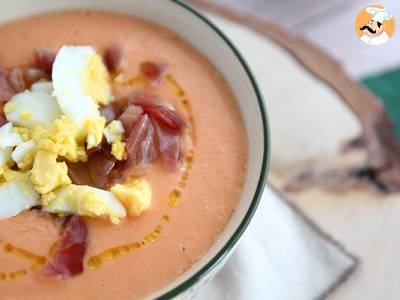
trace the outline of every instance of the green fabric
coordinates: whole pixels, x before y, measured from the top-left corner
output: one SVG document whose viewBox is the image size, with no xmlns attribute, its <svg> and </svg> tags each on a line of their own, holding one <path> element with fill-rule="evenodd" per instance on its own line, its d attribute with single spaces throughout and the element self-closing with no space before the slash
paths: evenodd
<svg viewBox="0 0 400 300">
<path fill-rule="evenodd" d="M 373 75 L 362 79 L 361 82 L 371 90 L 375 94 L 380 97 L 384 104 L 388 112 L 395 122 L 396 126 L 396 134 L 399 139 L 400 137 L 400 68 L 398 68 L 393 70 L 385 72 L 381 74 Z"/>
</svg>

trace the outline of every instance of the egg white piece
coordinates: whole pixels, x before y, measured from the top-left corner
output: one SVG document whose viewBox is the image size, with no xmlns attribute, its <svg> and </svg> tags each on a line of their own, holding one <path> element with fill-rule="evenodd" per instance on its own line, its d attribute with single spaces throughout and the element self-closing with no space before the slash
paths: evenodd
<svg viewBox="0 0 400 300">
<path fill-rule="evenodd" d="M 34 92 L 40 92 L 45 93 L 49 95 L 51 95 L 53 92 L 53 86 L 52 82 L 37 82 L 31 86 L 31 91 Z"/>
<path fill-rule="evenodd" d="M 4 149 L 8 147 L 11 147 L 19 145 L 23 141 L 18 133 L 12 131 L 13 127 L 12 123 L 9 122 L 4 125 L 0 128 L 0 148 Z"/>
<path fill-rule="evenodd" d="M 34 206 L 39 205 L 39 194 L 35 190 L 31 182 L 29 172 L 19 176 L 13 180 L 7 182 L 0 185 L 0 219 L 5 219 L 10 218 L 19 214 L 24 211 L 28 210 Z"/>
<path fill-rule="evenodd" d="M 51 127 L 51 126 L 55 120 L 61 117 L 62 113 L 58 104 L 55 98 L 43 92 L 35 92 L 25 91 L 27 92 L 20 93 L 14 96 L 5 107 L 5 112 L 7 120 L 11 122 L 15 125 L 23 126 L 29 128 L 33 128 L 37 126 L 41 126 L 47 128 Z"/>
<path fill-rule="evenodd" d="M 92 98 L 84 93 L 84 77 L 83 75 L 88 67 L 89 61 L 96 53 L 93 48 L 86 46 L 63 46 L 59 51 L 53 65 L 53 74 L 52 72 L 54 90 L 53 94 L 57 99 L 60 107 L 63 113 L 70 118 L 75 121 L 79 129 L 83 128 L 85 120 L 89 118 L 95 119 L 100 117 L 97 104 L 95 102 Z"/>
<path fill-rule="evenodd" d="M 108 124 L 104 130 L 104 134 L 108 143 L 110 144 L 120 139 L 122 133 L 124 133 L 124 129 L 121 121 L 117 120 L 115 120 Z"/>
<path fill-rule="evenodd" d="M 92 187 L 88 186 L 72 184 L 59 189 L 53 193 L 55 195 L 43 196 L 43 210 L 52 213 L 60 213 L 75 214 L 83 216 L 96 217 L 109 217 L 113 223 L 118 223 L 120 218 L 124 218 L 126 215 L 126 211 L 123 205 L 119 201 L 117 197 L 110 192 Z"/>
<path fill-rule="evenodd" d="M 36 145 L 32 140 L 29 140 L 29 141 L 21 143 L 22 144 L 18 145 L 12 153 L 11 156 L 14 161 L 18 164 L 24 160 L 25 156 L 36 151 L 37 146 Z"/>
<path fill-rule="evenodd" d="M 11 161 L 13 148 L 12 147 L 8 147 L 4 149 L 1 149 L 0 147 L 0 168 L 4 166 L 9 162 Z"/>
</svg>

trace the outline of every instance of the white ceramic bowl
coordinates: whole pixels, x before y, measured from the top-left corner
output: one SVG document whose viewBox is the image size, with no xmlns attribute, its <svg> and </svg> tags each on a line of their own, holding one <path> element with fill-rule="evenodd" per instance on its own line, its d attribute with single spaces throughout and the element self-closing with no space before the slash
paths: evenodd
<svg viewBox="0 0 400 300">
<path fill-rule="evenodd" d="M 110 10 L 143 18 L 163 26 L 175 32 L 200 52 L 204 54 L 225 78 L 232 89 L 243 117 L 249 141 L 248 158 L 248 169 L 241 200 L 230 221 L 212 248 L 202 258 L 180 277 L 162 289 L 149 296 L 149 298 L 169 299 L 173 298 L 186 299 L 191 297 L 197 289 L 207 283 L 222 267 L 227 260 L 251 219 L 256 209 L 265 184 L 268 166 L 269 154 L 269 130 L 266 112 L 261 95 L 254 78 L 244 60 L 231 42 L 210 21 L 181 1 L 173 0 L 30 0 L 1 0 L 0 24 L 14 19 L 47 12 L 68 9 L 84 9 Z"/>
</svg>

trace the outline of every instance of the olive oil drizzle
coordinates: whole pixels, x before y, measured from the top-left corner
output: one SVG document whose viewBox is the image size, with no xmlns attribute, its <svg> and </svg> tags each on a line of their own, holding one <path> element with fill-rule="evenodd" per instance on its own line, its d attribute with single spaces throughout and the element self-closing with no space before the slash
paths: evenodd
<svg viewBox="0 0 400 300">
<path fill-rule="evenodd" d="M 23 269 L 18 269 L 18 270 L 6 273 L 7 272 L 0 272 L 0 281 L 3 281 L 8 279 L 15 280 L 20 279 L 25 276 L 26 276 L 27 272 L 27 270 Z"/>
<path fill-rule="evenodd" d="M 47 260 L 44 256 L 40 256 L 36 255 L 31 252 L 21 248 L 14 246 L 13 245 L 8 243 L 9 244 L 5 244 L 3 248 L 4 252 L 29 261 L 34 267 L 41 268 L 45 265 Z"/>
<path fill-rule="evenodd" d="M 141 74 L 136 75 L 136 76 L 125 81 L 121 81 L 120 77 L 118 77 L 118 76 L 114 78 L 114 83 L 120 84 L 123 86 L 128 87 L 138 85 L 142 85 L 146 83 L 146 78 Z"/>
<path fill-rule="evenodd" d="M 190 171 L 191 170 L 194 159 L 194 151 L 190 150 L 187 155 L 185 159 L 185 161 L 180 178 L 177 185 L 170 193 L 168 199 L 168 206 L 172 208 L 176 207 L 179 204 L 181 197 L 183 189 L 186 187 L 186 182 L 189 177 Z"/>
<path fill-rule="evenodd" d="M 185 92 L 183 88 L 181 86 L 175 79 L 171 74 L 167 74 L 165 77 L 165 78 L 170 85 L 171 85 L 175 92 L 178 97 L 182 97 L 185 96 Z"/>
<path fill-rule="evenodd" d="M 168 206 L 171 207 L 176 207 L 180 201 L 181 195 L 181 191 L 175 188 L 170 192 L 168 199 Z"/>
<path fill-rule="evenodd" d="M 53 243 L 52 244 L 49 249 L 48 252 L 48 257 L 52 257 L 54 254 L 56 250 L 58 242 L 57 241 Z"/>
<path fill-rule="evenodd" d="M 187 153 L 181 175 L 177 185 L 169 194 L 168 199 L 168 206 L 172 208 L 176 207 L 179 204 L 183 190 L 186 186 L 186 181 L 188 180 L 190 171 L 191 170 L 194 158 L 194 150 L 192 149 Z M 186 111 L 192 131 L 192 136 L 194 139 L 194 121 L 192 109 L 190 102 L 185 96 L 186 94 L 184 90 L 178 82 L 174 79 L 172 75 L 168 74 L 166 78 L 174 88 L 177 97 L 181 97 L 181 103 L 183 107 Z"/>
<path fill-rule="evenodd" d="M 157 239 L 160 234 L 164 224 L 170 221 L 169 216 L 163 214 L 161 223 L 156 226 L 150 233 L 145 236 L 142 240 L 119 246 L 108 249 L 97 255 L 92 256 L 87 260 L 86 265 L 91 269 L 97 269 L 101 267 L 106 261 L 114 259 L 128 254 L 143 247 L 153 243 Z"/>
<path fill-rule="evenodd" d="M 194 119 L 191 105 L 188 99 L 184 98 L 181 102 L 182 105 L 185 109 L 188 115 L 189 122 L 192 128 L 194 128 Z"/>
<path fill-rule="evenodd" d="M 12 245 L 8 243 L 3 246 L 3 251 L 9 254 L 22 259 L 27 260 L 31 263 L 33 267 L 41 268 L 45 265 L 46 261 L 46 257 L 36 255 L 29 251 Z M 27 269 L 19 269 L 14 271 L 8 272 L 0 272 L 0 281 L 9 280 L 17 280 L 23 278 L 27 273 Z"/>
</svg>

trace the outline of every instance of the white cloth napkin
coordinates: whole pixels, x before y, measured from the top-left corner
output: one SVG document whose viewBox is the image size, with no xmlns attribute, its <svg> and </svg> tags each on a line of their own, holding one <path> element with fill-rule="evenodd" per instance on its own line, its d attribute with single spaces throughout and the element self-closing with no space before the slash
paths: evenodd
<svg viewBox="0 0 400 300">
<path fill-rule="evenodd" d="M 267 187 L 261 200 L 260 206 L 251 224 L 228 263 L 224 268 L 209 285 L 199 292 L 195 299 L 205 299 L 209 300 L 220 299 L 232 300 L 240 299 L 251 300 L 255 299 L 280 300 L 304 300 L 321 299 L 350 275 L 356 266 L 356 260 L 339 245 L 324 234 L 276 191 L 270 187 Z"/>
</svg>

